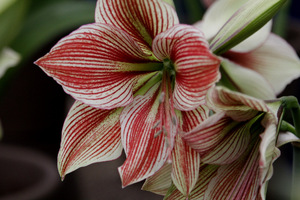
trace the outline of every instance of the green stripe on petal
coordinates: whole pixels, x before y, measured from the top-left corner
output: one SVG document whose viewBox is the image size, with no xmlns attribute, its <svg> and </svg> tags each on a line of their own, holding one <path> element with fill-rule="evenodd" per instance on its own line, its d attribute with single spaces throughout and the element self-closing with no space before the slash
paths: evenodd
<svg viewBox="0 0 300 200">
<path fill-rule="evenodd" d="M 168 0 L 168 3 L 162 0 L 102 0 L 97 2 L 95 18 L 96 22 L 110 24 L 123 30 L 133 37 L 141 46 L 144 50 L 148 50 L 151 48 L 152 42 L 156 35 L 179 23 L 179 19 L 178 18 L 174 7 L 170 4 L 171 0 Z"/>
<path fill-rule="evenodd" d="M 216 36 L 212 39 L 211 43 L 211 49 L 215 54 L 219 55 L 227 51 L 241 42 L 254 33 L 267 23 L 276 13 L 287 0 L 250 0 L 242 6 L 227 22 L 220 30 Z"/>
<path fill-rule="evenodd" d="M 150 63 L 153 58 L 151 54 L 146 54 L 134 40 L 126 32 L 107 24 L 94 23 L 83 26 L 62 39 L 52 48 L 50 52 L 36 62 L 47 74 L 55 79 L 58 83 L 62 85 L 64 90 L 76 99 L 91 106 L 103 109 L 110 109 L 127 105 L 133 100 L 132 91 L 139 78 L 152 72 L 148 71 L 160 69 L 158 62 Z M 147 69 L 144 69 L 145 65 Z"/>
<path fill-rule="evenodd" d="M 191 192 L 193 189 L 197 181 L 199 173 L 200 165 L 200 154 L 193 149 L 189 146 L 186 143 L 181 137 L 180 135 L 177 135 L 175 139 L 175 143 L 174 148 L 172 152 L 172 166 L 173 164 L 172 173 L 172 179 L 174 184 L 177 188 L 184 196 L 188 197 Z"/>
<path fill-rule="evenodd" d="M 62 135 L 61 145 L 58 156 L 58 167 L 60 175 L 64 178 L 65 175 L 81 167 L 83 167 L 93 163 L 112 160 L 117 158 L 122 154 L 121 135 L 121 128 L 119 122 L 119 116 L 121 112 L 121 109 L 107 110 L 102 110 L 91 107 L 80 102 L 76 101 L 70 110 L 64 124 Z"/>
<path fill-rule="evenodd" d="M 160 134 L 159 136 L 155 137 L 157 131 L 154 127 L 159 120 L 159 114 L 158 110 L 159 106 L 159 89 L 160 83 L 156 83 L 147 93 L 142 96 L 135 96 L 133 103 L 125 107 L 120 116 L 122 144 L 127 158 L 123 165 L 118 169 L 122 180 L 122 184 L 124 187 L 150 177 L 163 166 L 168 157 L 168 145 L 166 144 L 164 134 Z"/>
<path fill-rule="evenodd" d="M 167 192 L 172 183 L 171 173 L 172 171 L 172 164 L 168 163 L 165 163 L 163 167 L 152 176 L 146 179 L 146 180 L 142 187 L 142 190 L 148 191 L 161 195 L 166 195 Z"/>
</svg>

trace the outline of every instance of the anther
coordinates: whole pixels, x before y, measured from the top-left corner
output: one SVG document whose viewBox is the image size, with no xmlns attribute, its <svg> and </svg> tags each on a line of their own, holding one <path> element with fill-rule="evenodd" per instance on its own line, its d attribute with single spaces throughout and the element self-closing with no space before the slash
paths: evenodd
<svg viewBox="0 0 300 200">
<path fill-rule="evenodd" d="M 176 115 L 175 117 L 173 114 L 172 119 L 172 123 L 175 125 L 177 125 Z"/>
<path fill-rule="evenodd" d="M 168 133 L 165 127 L 164 126 L 162 127 L 164 135 L 167 136 L 168 134 L 166 133 Z"/>
<path fill-rule="evenodd" d="M 160 104 L 164 102 L 165 96 L 165 92 L 161 92 L 159 99 L 159 102 Z"/>
<path fill-rule="evenodd" d="M 154 138 L 157 138 L 162 132 L 162 130 L 160 130 L 154 134 Z"/>
<path fill-rule="evenodd" d="M 154 125 L 152 128 L 153 129 L 157 128 L 158 126 L 161 122 L 161 120 L 158 120 Z"/>
</svg>

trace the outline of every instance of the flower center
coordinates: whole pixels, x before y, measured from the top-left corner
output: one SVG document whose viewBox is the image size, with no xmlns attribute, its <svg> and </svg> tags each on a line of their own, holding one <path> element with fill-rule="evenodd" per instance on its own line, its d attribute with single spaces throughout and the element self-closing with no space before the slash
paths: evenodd
<svg viewBox="0 0 300 200">
<path fill-rule="evenodd" d="M 164 59 L 163 62 L 163 73 L 167 74 L 167 76 L 169 80 L 171 85 L 171 89 L 173 90 L 175 85 L 176 71 L 174 66 L 171 60 L 169 59 Z"/>
</svg>

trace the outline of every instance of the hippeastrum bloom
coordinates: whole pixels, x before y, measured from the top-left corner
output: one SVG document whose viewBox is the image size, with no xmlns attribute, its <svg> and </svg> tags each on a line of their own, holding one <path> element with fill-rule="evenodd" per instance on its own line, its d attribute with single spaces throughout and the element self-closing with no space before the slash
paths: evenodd
<svg viewBox="0 0 300 200">
<path fill-rule="evenodd" d="M 221 65 L 222 75 L 222 80 L 228 80 L 235 90 L 261 99 L 273 99 L 293 80 L 300 76 L 300 62 L 296 53 L 290 45 L 285 40 L 270 32 L 271 30 L 272 22 L 270 21 L 262 28 L 254 34 L 239 44 L 228 51 L 221 53 L 222 61 Z M 240 12 L 239 9 L 248 0 L 218 0 L 209 7 L 202 20 L 194 25 L 202 30 L 208 40 L 212 40 L 224 24 L 228 24 L 227 20 L 231 18 L 232 14 L 238 11 L 235 15 Z M 248 1 L 249 4 L 254 2 Z"/>
<path fill-rule="evenodd" d="M 203 35 L 196 27 L 185 25 L 180 25 L 175 11 L 171 4 L 160 0 L 98 0 L 96 8 L 95 23 L 82 26 L 58 42 L 49 53 L 35 62 L 47 73 L 62 85 L 63 89 L 77 100 L 72 107 L 64 124 L 61 145 L 58 158 L 58 167 L 62 177 L 78 168 L 97 162 L 115 159 L 120 157 L 123 147 L 127 158 L 123 165 L 118 169 L 124 186 L 140 181 L 152 175 L 168 161 L 172 160 L 174 164 L 174 181 L 183 187 L 182 192 L 188 194 L 191 190 L 198 176 L 199 160 L 198 154 L 181 141 L 178 131 L 187 131 L 201 122 L 208 114 L 208 109 L 199 106 L 204 103 L 207 90 L 213 86 L 215 82 L 219 80 L 219 59 L 210 52 L 208 44 Z M 197 169 L 184 167 L 183 160 L 189 163 Z"/>
<path fill-rule="evenodd" d="M 279 157 L 280 153 L 278 147 L 288 142 L 296 141 L 300 141 L 297 137 L 290 133 L 282 133 L 278 134 L 282 111 L 280 101 L 269 103 L 263 101 L 243 94 L 230 91 L 218 86 L 215 90 L 210 90 L 208 97 L 208 104 L 216 113 L 206 119 L 199 125 L 189 132 L 183 134 L 184 141 L 191 147 L 200 154 L 201 161 L 199 175 L 197 182 L 190 194 L 190 199 L 203 199 L 207 200 L 214 199 L 265 199 L 267 183 L 271 177 L 273 172 L 272 163 Z M 165 199 L 187 199 L 173 184 L 170 176 L 171 170 L 170 166 L 166 166 L 147 180 L 142 188 L 159 194 L 166 195 Z"/>
<path fill-rule="evenodd" d="M 211 51 L 217 52 L 231 45 L 232 37 L 236 45 L 235 36 L 244 30 L 239 21 L 231 30 L 225 25 L 218 33 L 225 33 L 216 36 L 210 51 L 208 43 L 199 29 L 189 25 L 180 25 L 171 0 L 98 0 L 96 8 L 95 23 L 82 26 L 58 42 L 49 53 L 36 62 L 46 73 L 62 85 L 63 89 L 77 100 L 72 107 L 64 124 L 60 151 L 58 157 L 58 168 L 62 177 L 78 168 L 97 162 L 115 159 L 119 157 L 123 148 L 127 157 L 123 165 L 118 169 L 124 186 L 134 183 L 154 175 L 159 169 L 163 169 L 172 163 L 172 182 L 184 196 L 189 196 L 195 185 L 199 175 L 200 161 L 200 154 L 185 143 L 179 132 L 189 132 L 208 117 L 208 109 L 204 106 L 206 93 L 219 79 L 219 58 L 213 55 Z M 265 22 L 281 4 L 282 0 L 268 0 L 258 12 L 250 12 L 252 8 L 244 11 L 252 21 L 259 18 L 262 22 L 255 26 L 250 22 L 251 30 L 242 36 L 247 37 Z M 261 1 L 256 1 L 254 5 L 259 5 Z"/>
</svg>

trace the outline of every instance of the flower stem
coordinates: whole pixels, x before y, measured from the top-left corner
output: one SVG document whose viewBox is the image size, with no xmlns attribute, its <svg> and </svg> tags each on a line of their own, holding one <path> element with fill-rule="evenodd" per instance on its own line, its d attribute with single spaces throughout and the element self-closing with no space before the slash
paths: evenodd
<svg viewBox="0 0 300 200">
<path fill-rule="evenodd" d="M 296 143 L 293 143 L 293 174 L 291 199 L 294 200 L 299 200 L 300 198 L 300 145 Z M 295 127 L 295 132 L 297 133 L 293 133 L 298 137 L 300 137 L 300 109 L 297 98 L 292 96 L 288 96 L 288 97 L 281 97 L 282 105 L 292 113 L 293 122 Z"/>
<path fill-rule="evenodd" d="M 295 134 L 296 134 L 296 130 L 295 130 L 294 126 L 293 126 L 289 123 L 283 120 L 282 121 L 280 127 L 280 131 L 285 132 L 287 131 L 292 133 Z"/>
</svg>

